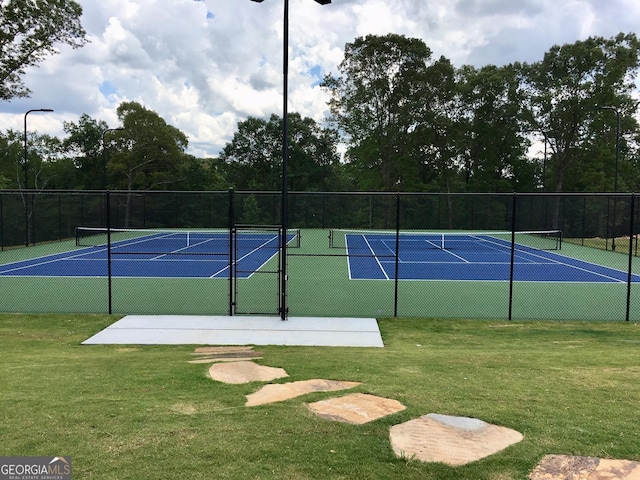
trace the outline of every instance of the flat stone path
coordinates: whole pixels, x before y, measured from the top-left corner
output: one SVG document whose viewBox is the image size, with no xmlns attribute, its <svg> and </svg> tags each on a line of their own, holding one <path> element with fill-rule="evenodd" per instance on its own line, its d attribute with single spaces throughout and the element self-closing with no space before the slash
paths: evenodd
<svg viewBox="0 0 640 480">
<path fill-rule="evenodd" d="M 454 466 L 466 464 L 496 453 L 524 439 L 519 432 L 500 426 L 489 424 L 479 419 L 431 413 L 389 428 L 389 439 L 394 453 L 401 458 L 413 458 L 425 462 L 443 462 Z M 529 475 L 527 480 L 640 480 L 640 464 L 634 461 L 560 455 L 546 455 Z M 214 363 L 209 369 L 209 375 L 213 380 L 233 384 L 272 380 L 289 376 L 284 369 L 260 365 L 250 360 L 261 358 L 262 353 L 253 351 L 253 347 L 199 347 L 193 354 L 198 357 L 189 363 Z M 354 393 L 306 404 L 308 408 L 322 418 L 354 424 L 363 424 L 405 410 L 405 406 L 395 400 L 362 393 Z M 318 379 L 311 379 L 302 381 L 265 385 L 247 397 L 246 407 L 251 407 L 290 399 L 314 392 L 340 391 L 360 386 L 361 382 Z"/>
</svg>

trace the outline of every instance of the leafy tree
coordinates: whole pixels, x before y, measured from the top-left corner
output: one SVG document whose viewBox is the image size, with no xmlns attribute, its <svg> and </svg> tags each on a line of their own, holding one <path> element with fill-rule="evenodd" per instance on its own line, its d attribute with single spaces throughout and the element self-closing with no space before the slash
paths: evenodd
<svg viewBox="0 0 640 480">
<path fill-rule="evenodd" d="M 23 152 L 23 143 L 17 132 L 10 130 L 5 134 L 0 134 L 0 188 L 21 188 L 24 179 L 23 168 L 23 163 L 24 159 Z"/>
<path fill-rule="evenodd" d="M 281 190 L 282 158 L 282 118 L 272 113 L 269 121 L 250 116 L 246 121 L 238 123 L 238 129 L 231 142 L 224 147 L 220 158 L 226 165 L 230 184 L 239 190 L 254 190 L 277 191 Z M 299 113 L 288 114 L 289 121 L 289 154 L 288 165 L 289 189 L 303 191 L 322 191 L 334 185 L 335 173 L 339 160 L 336 148 L 337 141 L 336 132 L 330 129 L 321 128 L 313 119 L 301 117 Z"/>
<path fill-rule="evenodd" d="M 461 162 L 466 190 L 470 192 L 493 192 L 530 191 L 535 188 L 535 166 L 526 157 L 529 142 L 526 136 L 520 135 L 522 128 L 522 106 L 524 101 L 520 88 L 516 70 L 510 66 L 504 67 L 488 66 L 478 69 L 466 65 L 460 71 L 457 87 L 460 97 L 460 105 L 464 111 L 457 119 L 461 126 L 462 135 L 460 139 Z"/>
<path fill-rule="evenodd" d="M 547 136 L 551 151 L 547 178 L 553 183 L 547 190 L 561 192 L 602 187 L 601 181 L 595 178 L 588 179 L 594 172 L 603 170 L 603 157 L 614 158 L 605 149 L 595 153 L 592 145 L 602 139 L 602 112 L 597 112 L 600 119 L 596 121 L 593 109 L 598 106 L 609 106 L 620 110 L 625 125 L 630 125 L 637 104 L 630 95 L 635 88 L 634 80 L 640 67 L 640 43 L 635 34 L 620 34 L 613 38 L 593 37 L 571 44 L 552 47 L 545 55 L 543 60 L 529 65 L 515 66 L 522 69 L 523 77 L 522 85 L 528 97 L 528 117 L 529 127 Z M 614 179 L 606 168 L 605 178 Z M 616 125 L 614 119 L 607 124 Z"/>
<path fill-rule="evenodd" d="M 187 179 L 187 157 L 185 153 L 188 143 L 186 135 L 176 128 L 166 123 L 156 112 L 147 109 L 136 102 L 123 102 L 117 109 L 117 113 L 123 127 L 122 131 L 113 132 L 114 152 L 110 157 L 107 166 L 110 187 L 128 192 L 125 210 L 125 227 L 129 226 L 131 209 L 132 191 L 137 190 L 162 189 L 178 185 Z"/>
<path fill-rule="evenodd" d="M 50 188 L 53 178 L 51 166 L 56 164 L 62 157 L 62 145 L 59 138 L 48 135 L 39 135 L 35 134 L 30 134 L 28 151 L 29 183 L 26 187 L 40 190 Z"/>
<path fill-rule="evenodd" d="M 185 168 L 186 162 L 185 152 L 188 142 L 186 135 L 173 126 L 167 124 L 156 112 L 147 109 L 136 102 L 123 102 L 116 111 L 123 126 L 123 131 L 113 132 L 115 153 L 110 158 L 107 169 L 111 176 L 111 186 L 122 190 L 147 189 L 164 189 L 185 180 L 186 176 Z"/>
<path fill-rule="evenodd" d="M 67 155 L 70 155 L 70 159 L 79 171 L 77 188 L 90 189 L 101 189 L 106 187 L 106 163 L 108 159 L 109 139 L 105 137 L 105 145 L 102 144 L 103 135 L 108 128 L 106 122 L 93 119 L 84 113 L 77 122 L 64 122 L 64 130 L 69 136 L 64 140 L 63 145 Z"/>
<path fill-rule="evenodd" d="M 250 117 L 245 121 L 238 123 L 238 128 L 231 141 L 223 149 L 219 158 L 227 165 L 227 176 L 232 186 L 239 190 L 255 190 L 276 191 L 281 188 L 282 133 L 282 122 L 277 115 L 273 114 L 268 121 L 254 117 Z"/>
<path fill-rule="evenodd" d="M 635 113 L 636 103 L 630 94 L 635 88 L 634 79 L 640 66 L 640 43 L 635 34 L 620 34 L 613 38 L 593 37 L 571 44 L 552 47 L 541 62 L 522 66 L 524 88 L 528 97 L 528 119 L 531 129 L 544 133 L 551 151 L 548 158 L 546 179 L 551 183 L 547 191 L 563 192 L 568 191 L 600 190 L 606 183 L 612 184 L 616 177 L 614 156 L 610 148 L 603 148 L 602 139 L 603 112 L 596 112 L 593 108 L 604 106 L 615 108 L 627 124 Z M 560 198 L 557 197 L 552 210 L 551 227 L 558 227 L 560 219 Z M 600 231 L 605 231 L 605 225 L 600 225 Z"/>
<path fill-rule="evenodd" d="M 0 174 L 9 187 L 16 188 L 42 189 L 49 188 L 51 177 L 48 171 L 50 165 L 60 159 L 62 155 L 61 141 L 56 137 L 29 132 L 27 140 L 28 144 L 27 157 L 27 169 L 28 185 L 24 184 L 25 175 L 24 152 L 24 133 L 8 129 L 6 135 L 0 136 Z"/>
<path fill-rule="evenodd" d="M 432 63 L 430 50 L 420 39 L 410 39 L 394 33 L 383 37 L 371 35 L 359 38 L 345 46 L 345 58 L 339 66 L 340 77 L 326 76 L 322 85 L 331 93 L 330 108 L 332 117 L 348 142 L 347 161 L 359 167 L 360 186 L 367 189 L 392 191 L 400 188 L 414 176 L 416 166 L 411 134 L 419 124 L 424 106 L 433 95 L 429 92 L 434 86 L 429 80 L 429 68 Z"/>
<path fill-rule="evenodd" d="M 72 0 L 5 0 L 0 3 L 0 99 L 7 100 L 17 97 L 29 96 L 30 90 L 21 82 L 26 68 L 42 62 L 47 56 L 58 53 L 56 44 L 65 44 L 75 48 L 81 47 L 86 43 L 85 32 L 80 23 L 82 8 L 78 3 Z"/>
<path fill-rule="evenodd" d="M 200 191 L 212 190 L 221 191 L 226 191 L 229 187 L 227 180 L 224 176 L 224 172 L 221 163 L 218 159 L 201 159 L 187 154 L 186 158 L 186 180 L 180 184 L 180 188 L 185 190 Z"/>
</svg>

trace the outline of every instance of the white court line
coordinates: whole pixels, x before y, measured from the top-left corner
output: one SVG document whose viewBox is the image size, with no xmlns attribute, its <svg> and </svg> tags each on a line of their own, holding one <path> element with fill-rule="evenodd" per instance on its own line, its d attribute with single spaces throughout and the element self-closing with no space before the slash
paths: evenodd
<svg viewBox="0 0 640 480">
<path fill-rule="evenodd" d="M 368 240 L 365 234 L 361 234 L 361 235 L 370 251 L 375 259 L 381 272 L 382 272 L 386 280 L 390 280 L 378 257 L 375 253 Z M 352 276 L 351 277 L 350 261 L 351 261 L 349 253 L 349 239 L 348 241 L 349 236 L 347 234 L 346 239 L 346 246 L 347 256 L 349 267 L 349 277 L 351 280 Z"/>
<path fill-rule="evenodd" d="M 516 243 L 514 258 L 519 258 L 527 262 L 523 263 L 514 262 L 514 265 L 558 265 L 566 267 L 593 275 L 619 283 L 626 283 L 626 280 L 622 280 L 590 269 L 562 261 L 558 259 L 525 250 L 526 246 L 519 246 Z M 487 245 L 486 249 L 502 252 L 511 251 L 511 243 L 502 243 L 498 240 L 476 236 L 472 236 L 482 244 Z M 510 265 L 511 261 L 505 262 L 472 262 L 442 247 L 442 250 L 468 264 L 491 265 Z M 592 264 L 589 262 L 560 255 L 561 254 L 551 253 L 546 254 L 568 259 L 624 273 L 624 271 L 611 267 Z M 401 263 L 424 264 L 443 264 L 460 265 L 459 262 L 421 261 L 404 261 Z M 531 258 L 540 259 L 545 260 L 542 262 L 535 262 L 528 260 Z M 383 263 L 394 263 L 394 261 L 383 261 Z"/>
<path fill-rule="evenodd" d="M 150 261 L 154 261 L 166 256 L 174 254 L 196 246 L 202 245 L 209 242 L 216 240 L 216 241 L 221 240 L 218 238 L 209 238 L 193 244 L 187 245 L 183 247 L 157 256 L 148 260 Z M 221 255 L 221 253 L 212 253 L 209 255 Z M 164 237 L 159 237 L 162 238 Z"/>
<path fill-rule="evenodd" d="M 234 262 L 234 265 L 237 266 L 239 262 L 262 248 L 269 243 L 278 238 L 277 236 L 274 236 L 241 257 Z M 260 264 L 256 270 L 260 269 L 273 258 L 276 256 L 280 249 L 281 248 L 277 248 L 272 255 L 265 260 L 262 264 Z M 208 278 L 213 278 L 217 276 L 229 268 L 229 264 L 226 267 L 213 274 Z M 290 243 L 295 238 L 295 234 L 294 237 L 290 240 L 287 239 L 287 243 Z M 250 276 L 245 278 L 249 278 L 253 275 L 248 275 Z"/>
<path fill-rule="evenodd" d="M 95 250 L 90 250 L 83 253 L 79 253 L 74 255 L 57 258 L 39 262 L 32 263 L 30 260 L 24 260 L 13 262 L 6 264 L 0 265 L 0 274 L 27 269 L 36 266 L 46 265 L 68 260 L 79 259 L 78 257 L 89 255 L 95 253 Z M 10 269 L 3 269 L 4 266 L 14 264 L 23 263 L 26 262 L 30 262 L 26 265 L 24 265 Z M 65 253 L 58 253 L 35 258 L 32 260 L 37 260 L 39 258 L 45 259 L 45 258 L 53 256 L 65 255 Z M 83 259 L 88 261 L 92 259 Z"/>
</svg>

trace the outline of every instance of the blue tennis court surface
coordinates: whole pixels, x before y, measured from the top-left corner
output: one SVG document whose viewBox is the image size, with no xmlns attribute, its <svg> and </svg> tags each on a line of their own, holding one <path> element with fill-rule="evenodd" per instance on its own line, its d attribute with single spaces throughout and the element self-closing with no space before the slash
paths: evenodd
<svg viewBox="0 0 640 480">
<path fill-rule="evenodd" d="M 193 233 L 171 232 L 159 233 L 137 233 L 129 231 L 122 233 L 114 232 L 111 244 L 111 274 L 115 277 L 162 277 L 185 278 L 229 278 L 230 241 L 228 233 Z M 104 242 L 104 234 L 98 239 L 98 245 L 82 247 L 72 251 L 6 264 L 0 266 L 0 276 L 88 277 L 106 277 L 108 273 L 108 250 Z M 242 236 L 232 247 L 239 278 L 247 277 L 264 266 L 279 251 L 279 239 L 277 234 L 263 233 Z M 294 238 L 294 234 L 288 234 L 288 242 Z M 92 243 L 90 239 L 82 244 Z M 120 238 L 123 234 L 128 238 Z"/>
<path fill-rule="evenodd" d="M 398 280 L 449 280 L 510 281 L 511 240 L 490 235 L 453 235 L 446 238 L 441 234 L 433 235 L 420 235 L 400 236 L 398 247 Z M 550 282 L 587 282 L 626 283 L 628 279 L 627 272 L 568 257 L 553 251 L 522 244 L 516 240 L 513 275 L 515 281 Z M 386 234 L 354 234 L 345 234 L 345 244 L 347 252 L 350 279 L 396 279 L 396 235 L 392 233 Z M 640 276 L 632 275 L 632 282 L 640 281 Z M 550 245 L 550 240 L 540 240 Z"/>
</svg>

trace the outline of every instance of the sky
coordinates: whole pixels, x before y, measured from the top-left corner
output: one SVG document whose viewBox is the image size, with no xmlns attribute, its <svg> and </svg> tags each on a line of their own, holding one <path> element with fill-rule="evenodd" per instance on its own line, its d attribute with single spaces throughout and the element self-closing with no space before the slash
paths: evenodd
<svg viewBox="0 0 640 480">
<path fill-rule="evenodd" d="M 0 130 L 23 131 L 26 110 L 50 107 L 54 112 L 28 114 L 28 130 L 64 138 L 63 122 L 77 122 L 82 114 L 107 122 L 110 128 L 120 127 L 115 109 L 124 101 L 136 101 L 157 113 L 168 123 L 184 132 L 189 140 L 188 152 L 198 157 L 216 157 L 233 136 L 239 123 L 250 117 L 268 118 L 273 112 L 282 116 L 284 0 L 264 0 L 261 4 L 248 0 L 77 0 L 83 7 L 82 23 L 90 43 L 77 50 L 61 45 L 59 55 L 50 56 L 36 68 L 29 68 L 23 78 L 33 95 L 0 104 Z M 313 0 L 289 0 L 289 93 L 288 110 L 321 122 L 327 116 L 327 94 L 318 86 L 325 74 L 337 75 L 346 44 L 366 35 L 398 34 L 421 39 L 432 51 L 434 60 L 445 55 L 457 67 L 464 65 L 482 66 L 539 61 L 553 45 L 570 44 L 591 36 L 611 37 L 621 32 L 634 32 L 640 25 L 640 2 L 636 0 L 335 0 L 324 7 Z"/>
</svg>

